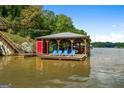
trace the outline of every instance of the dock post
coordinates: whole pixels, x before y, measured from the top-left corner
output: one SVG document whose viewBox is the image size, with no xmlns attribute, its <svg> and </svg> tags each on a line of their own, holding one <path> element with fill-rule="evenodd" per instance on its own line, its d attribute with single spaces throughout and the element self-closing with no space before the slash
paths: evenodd
<svg viewBox="0 0 124 93">
<path fill-rule="evenodd" d="M 73 44 L 74 40 L 70 40 L 71 42 L 71 50 L 73 50 Z"/>
<path fill-rule="evenodd" d="M 60 41 L 61 40 L 57 40 L 58 48 L 59 51 Z"/>
<path fill-rule="evenodd" d="M 48 40 L 46 41 L 47 45 L 47 54 L 49 54 L 49 41 Z"/>
<path fill-rule="evenodd" d="M 85 38 L 84 41 L 84 54 L 87 55 L 87 42 Z"/>
</svg>

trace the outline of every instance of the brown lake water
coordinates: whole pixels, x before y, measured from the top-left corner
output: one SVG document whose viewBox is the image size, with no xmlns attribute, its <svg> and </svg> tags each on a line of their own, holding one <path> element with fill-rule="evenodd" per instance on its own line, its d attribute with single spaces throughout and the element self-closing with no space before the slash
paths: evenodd
<svg viewBox="0 0 124 93">
<path fill-rule="evenodd" d="M 86 87 L 97 88 L 101 87 L 104 88 L 118 87 L 123 88 L 124 86 L 124 49 L 108 48 L 94 48 L 91 52 L 91 56 L 86 60 L 82 62 L 80 61 L 73 61 L 53 60 L 41 60 L 40 58 L 36 57 L 23 58 L 21 57 L 10 57 L 12 56 L 4 57 L 0 57 L 0 87 L 8 87 L 17 88 L 15 87 L 24 88 L 28 88 L 26 87 L 33 88 L 62 88 L 82 88 Z"/>
</svg>

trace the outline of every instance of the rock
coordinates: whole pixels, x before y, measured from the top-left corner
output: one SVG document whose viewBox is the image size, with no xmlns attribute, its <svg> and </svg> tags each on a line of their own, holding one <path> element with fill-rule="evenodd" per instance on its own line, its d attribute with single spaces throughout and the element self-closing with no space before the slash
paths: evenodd
<svg viewBox="0 0 124 93">
<path fill-rule="evenodd" d="M 21 50 L 22 50 L 27 53 L 33 53 L 32 44 L 32 43 L 25 42 L 20 45 Z"/>
<path fill-rule="evenodd" d="M 0 41 L 0 55 L 11 55 L 12 53 L 9 48 L 5 45 L 3 45 L 5 44 Z"/>
</svg>

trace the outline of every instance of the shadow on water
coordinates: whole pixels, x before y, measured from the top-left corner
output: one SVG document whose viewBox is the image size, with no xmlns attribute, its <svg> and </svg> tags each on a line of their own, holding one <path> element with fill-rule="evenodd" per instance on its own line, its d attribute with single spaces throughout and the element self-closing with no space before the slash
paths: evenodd
<svg viewBox="0 0 124 93">
<path fill-rule="evenodd" d="M 79 61 L 72 61 L 54 60 L 41 60 L 40 58 L 34 57 L 30 58 L 12 57 L 0 57 L 0 87 L 85 87 L 84 83 L 85 83 L 89 80 L 90 70 L 90 61 L 88 58 L 87 60 L 83 62 Z"/>
</svg>

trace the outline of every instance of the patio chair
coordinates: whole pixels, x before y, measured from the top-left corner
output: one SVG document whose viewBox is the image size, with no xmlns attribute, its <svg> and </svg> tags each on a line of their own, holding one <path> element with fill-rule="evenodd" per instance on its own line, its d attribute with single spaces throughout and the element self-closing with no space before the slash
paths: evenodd
<svg viewBox="0 0 124 93">
<path fill-rule="evenodd" d="M 78 53 L 78 50 L 75 50 L 75 53 Z"/>
<path fill-rule="evenodd" d="M 74 51 L 73 49 L 69 55 L 74 56 L 76 53 L 75 49 Z"/>
<path fill-rule="evenodd" d="M 68 52 L 68 50 L 64 50 L 64 51 L 61 55 L 65 56 L 69 55 Z"/>
<path fill-rule="evenodd" d="M 57 50 L 52 50 L 54 51 L 50 54 L 52 55 L 56 55 L 57 54 Z"/>
<path fill-rule="evenodd" d="M 59 51 L 55 54 L 57 55 L 61 55 L 62 54 L 62 50 L 57 50 Z"/>
</svg>

